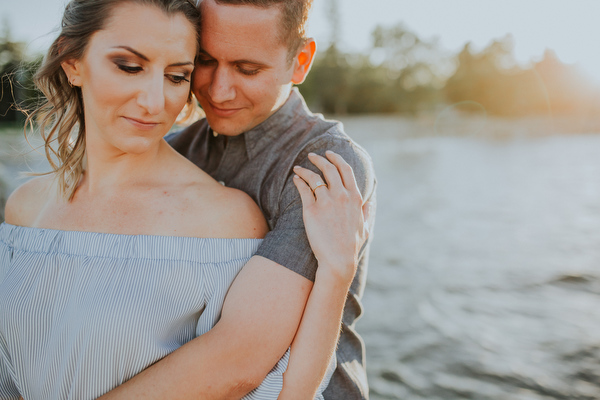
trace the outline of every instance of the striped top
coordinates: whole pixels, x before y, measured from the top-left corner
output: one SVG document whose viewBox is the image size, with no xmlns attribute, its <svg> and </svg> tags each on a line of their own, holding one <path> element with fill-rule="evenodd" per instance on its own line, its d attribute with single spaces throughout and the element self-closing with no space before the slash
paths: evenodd
<svg viewBox="0 0 600 400">
<path fill-rule="evenodd" d="M 255 252 L 262 239 L 223 239 L 128 235 L 67 231 L 22 227 L 2 223 L 0 227 L 0 399 L 12 399 L 21 396 L 26 399 L 94 399 L 122 383 L 193 338 L 210 330 L 218 320 L 227 290 L 239 271 Z M 276 399 L 282 387 L 282 376 L 289 358 L 289 350 L 258 388 L 244 398 L 249 399 Z"/>
</svg>

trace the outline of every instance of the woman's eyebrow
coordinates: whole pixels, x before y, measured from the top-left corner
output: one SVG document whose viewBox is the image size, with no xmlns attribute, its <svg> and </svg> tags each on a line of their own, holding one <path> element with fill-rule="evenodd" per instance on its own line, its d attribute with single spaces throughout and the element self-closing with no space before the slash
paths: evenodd
<svg viewBox="0 0 600 400">
<path fill-rule="evenodd" d="M 181 62 L 175 63 L 168 65 L 171 67 L 184 66 L 191 65 L 189 66 L 194 66 L 194 63 L 190 61 L 186 61 L 188 62 Z"/>
<path fill-rule="evenodd" d="M 146 56 L 139 52 L 128 46 L 115 46 L 112 48 L 117 48 L 126 50 L 132 53 L 145 61 L 149 61 L 149 60 Z M 185 62 L 180 62 L 172 64 L 169 65 L 171 66 L 183 66 L 192 65 L 193 67 L 194 63 L 192 61 L 189 61 Z"/>
<path fill-rule="evenodd" d="M 132 48 L 128 46 L 115 46 L 112 48 L 118 48 L 126 50 L 132 53 L 138 57 L 146 61 L 149 61 L 149 59 L 144 55 L 140 53 Z"/>
</svg>

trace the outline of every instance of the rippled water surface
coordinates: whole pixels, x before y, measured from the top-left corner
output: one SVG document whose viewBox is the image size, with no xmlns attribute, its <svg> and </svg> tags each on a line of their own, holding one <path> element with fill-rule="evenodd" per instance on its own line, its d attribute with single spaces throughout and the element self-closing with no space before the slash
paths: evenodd
<svg viewBox="0 0 600 400">
<path fill-rule="evenodd" d="M 378 177 L 378 212 L 365 300 L 365 314 L 356 326 L 366 340 L 371 399 L 600 399 L 600 313 L 595 311 L 600 303 L 600 134 L 532 136 L 515 134 L 502 139 L 484 139 L 490 125 L 475 123 L 477 134 L 462 136 L 417 135 L 418 124 L 397 119 L 373 118 L 345 119 L 346 129 L 372 154 Z M 4 173 L 13 188 L 15 172 L 25 166 L 18 159 L 2 157 Z M 1 151 L 6 153 L 7 143 L 3 142 Z"/>
<path fill-rule="evenodd" d="M 372 399 L 600 399 L 600 315 L 597 311 L 600 302 L 600 134 L 571 135 L 530 138 L 516 136 L 498 141 L 473 137 L 411 137 L 398 130 L 396 137 L 379 129 L 370 132 L 364 121 L 347 120 L 346 129 L 372 154 L 379 181 L 377 220 L 365 298 L 365 315 L 356 325 L 366 341 Z"/>
</svg>

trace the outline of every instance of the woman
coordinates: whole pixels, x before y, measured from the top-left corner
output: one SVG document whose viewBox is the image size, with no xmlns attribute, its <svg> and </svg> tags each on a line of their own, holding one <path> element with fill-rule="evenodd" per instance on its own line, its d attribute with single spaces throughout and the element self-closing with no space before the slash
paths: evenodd
<svg viewBox="0 0 600 400">
<path fill-rule="evenodd" d="M 6 206 L 6 223 L 0 229 L 0 398 L 95 398 L 111 390 L 192 339 L 207 332 L 218 320 L 227 289 L 268 229 L 258 207 L 242 192 L 223 187 L 175 152 L 162 138 L 190 98 L 189 81 L 197 48 L 197 9 L 184 0 L 73 0 L 66 8 L 61 35 L 53 44 L 37 79 L 49 102 L 38 111 L 42 132 L 50 131 L 46 139 L 47 155 L 53 154 L 49 143 L 57 141 L 53 174 L 31 180 L 13 193 Z M 305 215 L 310 240 L 323 241 L 320 217 L 333 210 L 315 199 L 306 184 L 296 179 L 304 204 L 311 209 Z M 278 387 L 288 359 L 284 357 L 250 398 L 273 398 L 272 389 Z M 357 192 L 350 176 L 325 175 L 331 187 Z M 292 346 L 292 357 L 301 357 L 307 339 L 302 326 Z M 306 364 L 305 370 L 322 370 L 327 366 Z M 310 172 L 299 168 L 296 173 L 308 180 Z M 316 164 L 324 165 L 325 159 L 312 155 Z M 314 393 L 316 386 L 307 384 L 307 393 Z M 341 161 L 332 155 L 330 159 L 340 167 Z M 345 273 L 349 285 L 353 270 Z M 304 319 L 315 320 L 309 310 Z"/>
</svg>

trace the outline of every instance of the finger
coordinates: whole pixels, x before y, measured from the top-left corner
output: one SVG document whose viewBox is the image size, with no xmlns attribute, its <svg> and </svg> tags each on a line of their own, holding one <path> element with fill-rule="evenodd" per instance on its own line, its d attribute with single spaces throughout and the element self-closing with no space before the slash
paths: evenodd
<svg viewBox="0 0 600 400">
<path fill-rule="evenodd" d="M 310 188 L 306 182 L 302 178 L 297 175 L 294 175 L 293 182 L 297 188 L 299 192 L 303 206 L 306 207 L 313 204 L 315 202 L 315 198 Z"/>
<path fill-rule="evenodd" d="M 323 178 L 319 175 L 308 169 L 298 166 L 294 166 L 294 172 L 307 183 L 311 190 L 316 189 L 315 192 L 318 191 L 320 192 L 326 190 L 327 187 L 323 185 L 325 183 Z"/>
<path fill-rule="evenodd" d="M 308 156 L 309 160 L 318 168 L 322 171 L 327 183 L 331 189 L 335 190 L 339 190 L 344 189 L 344 187 L 340 173 L 335 165 L 330 162 L 326 158 L 313 153 L 309 153 Z"/>
<path fill-rule="evenodd" d="M 367 201 L 363 204 L 362 208 L 363 218 L 363 222 L 367 225 L 369 225 L 371 216 L 372 208 L 372 207 L 371 201 Z"/>
<path fill-rule="evenodd" d="M 360 196 L 360 191 L 358 187 L 352 167 L 344 160 L 342 156 L 332 151 L 328 150 L 326 154 L 327 159 L 336 167 L 339 172 L 342 181 L 344 186 L 347 190 L 351 190 L 356 191 Z"/>
<path fill-rule="evenodd" d="M 365 202 L 362 208 L 363 216 L 363 221 L 364 227 L 366 231 L 366 237 L 370 236 L 370 231 L 374 221 L 375 215 L 375 209 L 374 200 L 369 200 Z"/>
</svg>

